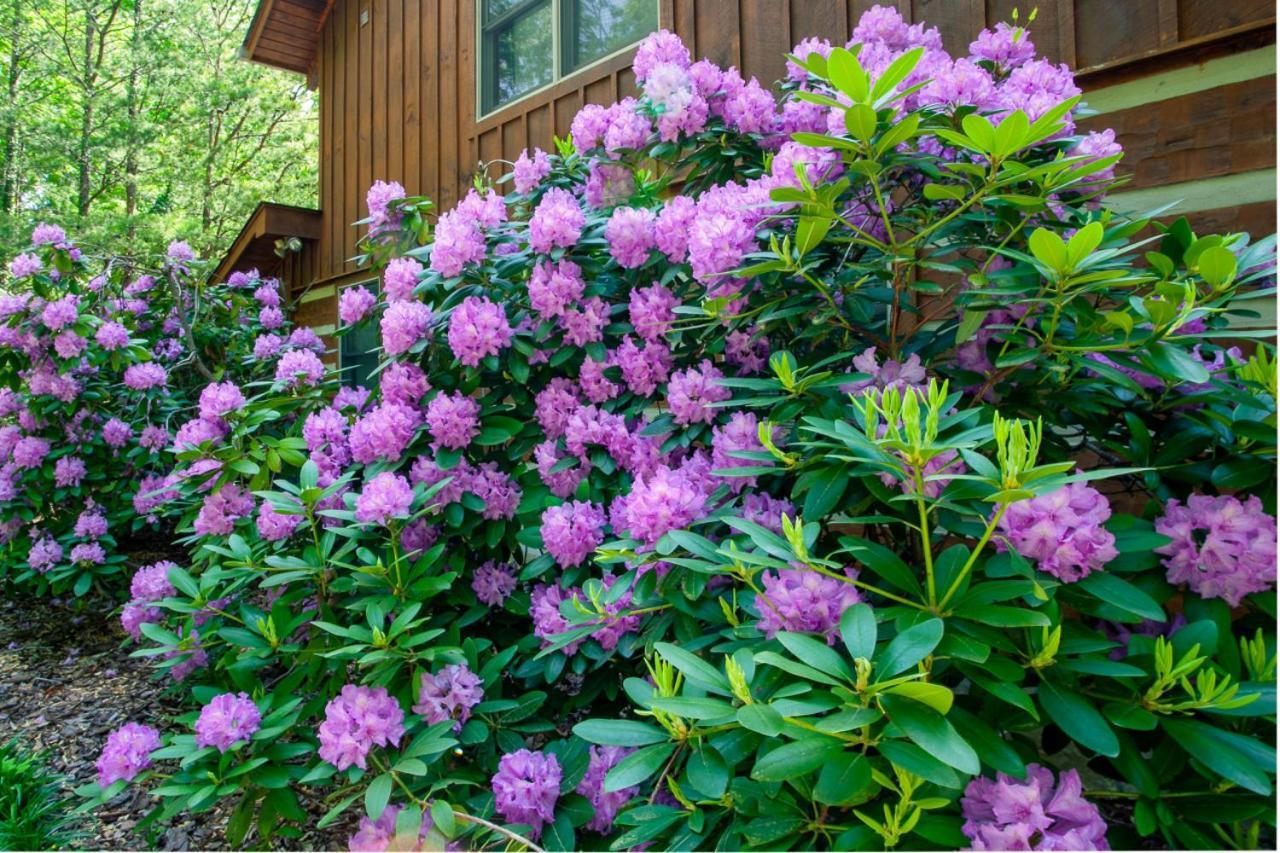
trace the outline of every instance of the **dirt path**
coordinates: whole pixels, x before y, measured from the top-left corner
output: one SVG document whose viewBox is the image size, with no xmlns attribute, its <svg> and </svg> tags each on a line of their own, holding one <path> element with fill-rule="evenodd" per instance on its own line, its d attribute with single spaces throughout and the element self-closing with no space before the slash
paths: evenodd
<svg viewBox="0 0 1280 853">
<path fill-rule="evenodd" d="M 175 697 L 165 696 L 166 682 L 157 678 L 145 659 L 128 657 L 130 649 L 108 603 L 102 601 L 78 607 L 58 600 L 10 600 L 0 591 L 0 743 L 16 736 L 33 749 L 48 749 L 52 768 L 66 777 L 69 809 L 79 803 L 71 789 L 96 779 L 95 761 L 109 732 L 130 720 L 163 727 L 163 722 L 181 707 Z M 193 817 L 181 817 L 149 838 L 135 827 L 158 802 L 142 788 L 133 785 L 81 823 L 83 849 L 132 850 L 227 850 L 223 832 L 230 809 L 229 803 Z M 344 849 L 349 826 L 318 833 L 305 827 L 301 838 L 278 840 L 294 849 Z M 303 803 L 317 818 L 325 812 L 321 803 Z"/>
</svg>

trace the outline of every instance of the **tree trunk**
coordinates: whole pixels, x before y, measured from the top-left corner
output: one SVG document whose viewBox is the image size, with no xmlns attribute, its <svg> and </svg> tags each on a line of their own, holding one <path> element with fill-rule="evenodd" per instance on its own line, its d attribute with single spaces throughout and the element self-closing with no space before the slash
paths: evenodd
<svg viewBox="0 0 1280 853">
<path fill-rule="evenodd" d="M 85 220 L 89 216 L 91 201 L 91 141 L 95 95 L 96 69 L 94 59 L 94 42 L 96 31 L 96 20 L 92 10 L 87 9 L 85 20 L 85 37 L 82 98 L 83 102 L 81 129 L 78 150 L 78 201 L 77 208 L 81 218 Z"/>
<path fill-rule="evenodd" d="M 9 33 L 11 46 L 7 76 L 5 114 L 6 118 L 3 134 L 3 165 L 0 171 L 0 211 L 10 215 L 16 210 L 19 193 L 19 159 L 17 103 L 21 73 L 22 17 L 22 0 L 12 0 L 12 14 Z"/>
<path fill-rule="evenodd" d="M 135 0 L 134 6 L 130 72 L 127 89 L 127 111 L 129 124 L 127 146 L 124 168 L 125 174 L 127 237 L 131 243 L 136 236 L 137 228 L 136 217 L 138 201 L 138 154 L 141 143 L 139 83 L 143 58 L 142 20 L 143 0 Z"/>
</svg>

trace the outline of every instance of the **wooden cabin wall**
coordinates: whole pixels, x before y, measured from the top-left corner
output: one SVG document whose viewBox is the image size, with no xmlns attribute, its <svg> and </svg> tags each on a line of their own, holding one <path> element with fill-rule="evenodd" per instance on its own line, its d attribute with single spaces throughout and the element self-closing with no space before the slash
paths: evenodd
<svg viewBox="0 0 1280 853">
<path fill-rule="evenodd" d="M 565 136 L 575 112 L 586 102 L 606 103 L 635 92 L 630 50 L 476 120 L 476 0 L 337 0 L 320 31 L 315 73 L 321 101 L 320 199 L 325 225 L 316 252 L 309 316 L 336 315 L 336 286 L 360 279 L 360 272 L 351 261 L 358 229 L 351 224 L 366 215 L 363 193 L 374 180 L 399 180 L 411 193 L 431 196 L 441 210 L 451 207 L 473 179 L 481 161 L 513 160 L 525 146 L 550 147 L 553 135 Z M 1268 173 L 1274 183 L 1275 78 L 1272 54 L 1269 73 L 1258 54 L 1274 43 L 1274 8 L 1269 0 L 1037 0 L 880 0 L 897 6 L 904 16 L 938 27 L 949 50 L 961 53 L 983 28 L 1009 18 L 1014 8 L 1040 7 L 1030 34 L 1042 54 L 1076 68 L 1087 96 L 1150 78 L 1151 98 L 1091 119 L 1084 127 L 1114 127 L 1129 153 L 1120 170 L 1131 172 L 1134 205 L 1146 199 L 1142 191 Z M 737 66 L 766 83 L 782 76 L 785 52 L 801 38 L 813 35 L 843 42 L 871 0 L 660 0 L 660 22 L 683 37 L 697 56 Z M 1274 230 L 1274 189 L 1269 199 L 1240 202 L 1233 193 L 1192 217 L 1204 227 L 1247 227 L 1255 232 Z M 1219 84 L 1222 58 L 1248 50 L 1257 76 Z M 1178 89 L 1160 94 L 1159 82 L 1180 68 Z"/>
</svg>

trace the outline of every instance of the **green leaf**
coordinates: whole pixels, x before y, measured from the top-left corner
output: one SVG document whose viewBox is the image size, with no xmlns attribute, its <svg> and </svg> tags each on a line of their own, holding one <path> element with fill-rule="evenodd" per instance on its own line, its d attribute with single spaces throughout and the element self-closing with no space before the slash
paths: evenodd
<svg viewBox="0 0 1280 853">
<path fill-rule="evenodd" d="M 1213 246 L 1200 253 L 1198 260 L 1198 266 L 1200 274 L 1204 281 L 1214 287 L 1221 287 L 1234 279 L 1237 268 L 1237 259 L 1231 251 L 1221 246 Z"/>
<path fill-rule="evenodd" d="M 705 746 L 690 756 L 685 768 L 689 781 L 700 792 L 710 799 L 719 799 L 727 789 L 730 776 L 728 766 L 720 753 L 710 746 Z"/>
<path fill-rule="evenodd" d="M 938 760 L 966 774 L 977 775 L 981 769 L 977 754 L 944 717 L 932 708 L 909 699 L 891 695 L 881 695 L 881 704 L 891 721 L 912 741 Z"/>
<path fill-rule="evenodd" d="M 724 701 L 701 697 L 676 696 L 651 699 L 651 707 L 683 717 L 696 720 L 710 720 L 735 716 L 735 707 Z"/>
<path fill-rule="evenodd" d="M 1099 711 L 1090 703 L 1079 695 L 1058 687 L 1048 680 L 1041 682 L 1038 694 L 1041 706 L 1051 720 L 1073 740 L 1089 749 L 1109 757 L 1114 757 L 1119 754 L 1119 744 L 1114 731 Z"/>
<path fill-rule="evenodd" d="M 1117 726 L 1133 730 L 1148 731 L 1153 730 L 1157 727 L 1159 720 L 1155 715 L 1138 705 L 1118 702 L 1110 702 L 1102 708 L 1106 717 Z"/>
<path fill-rule="evenodd" d="M 1180 747 L 1217 774 L 1249 790 L 1264 796 L 1271 796 L 1272 786 L 1266 771 L 1275 766 L 1275 750 L 1247 737 L 1227 732 L 1197 720 L 1168 718 L 1161 720 L 1160 725 Z"/>
<path fill-rule="evenodd" d="M 893 686 L 884 692 L 902 696 L 931 707 L 944 715 L 950 713 L 954 700 L 954 695 L 950 689 L 940 684 L 920 681 L 909 681 Z"/>
<path fill-rule="evenodd" d="M 775 709 L 768 705 L 753 704 L 740 707 L 737 712 L 737 720 L 745 729 L 770 737 L 776 737 L 782 730 L 784 723 L 782 715 Z"/>
<path fill-rule="evenodd" d="M 772 750 L 757 760 L 751 772 L 751 778 L 757 781 L 781 781 L 794 778 L 808 773 L 816 769 L 842 749 L 840 741 L 830 737 L 814 736 L 787 743 Z"/>
<path fill-rule="evenodd" d="M 869 787 L 872 781 L 871 763 L 863 756 L 853 752 L 842 752 L 827 760 L 823 766 L 813 790 L 813 796 L 817 801 L 828 805 L 837 806 L 854 801 Z"/>
<path fill-rule="evenodd" d="M 656 643 L 654 647 L 658 653 L 684 675 L 688 683 L 706 690 L 726 695 L 733 695 L 727 677 L 713 666 L 692 653 L 670 643 Z"/>
<path fill-rule="evenodd" d="M 545 850 L 556 851 L 571 851 L 577 849 L 574 828 L 567 814 L 558 814 L 556 819 L 547 829 L 541 840 Z"/>
<path fill-rule="evenodd" d="M 891 641 L 878 660 L 876 667 L 876 676 L 878 680 L 883 681 L 900 673 L 917 664 L 933 651 L 943 636 L 944 628 L 943 621 L 934 617 L 901 632 Z"/>
<path fill-rule="evenodd" d="M 366 790 L 364 799 L 366 814 L 371 818 L 375 820 L 379 818 L 385 810 L 391 795 L 393 783 L 393 777 L 388 773 L 384 773 L 374 779 Z"/>
<path fill-rule="evenodd" d="M 801 661 L 821 671 L 852 680 L 852 675 L 848 666 L 841 656 L 824 643 L 806 635 L 792 632 L 779 632 L 777 638 L 784 647 Z"/>
<path fill-rule="evenodd" d="M 1052 270 L 1061 272 L 1067 270 L 1068 260 L 1067 244 L 1056 233 L 1042 227 L 1036 229 L 1029 239 L 1029 246 L 1035 258 Z"/>
<path fill-rule="evenodd" d="M 892 550 L 878 543 L 852 536 L 848 536 L 840 538 L 840 543 L 847 552 L 874 573 L 900 589 L 919 595 L 921 590 L 918 578 L 908 565 Z"/>
<path fill-rule="evenodd" d="M 667 741 L 669 737 L 666 732 L 648 724 L 634 720 L 618 720 L 590 719 L 574 725 L 573 732 L 590 743 L 603 745 L 626 746 L 643 746 Z"/>
<path fill-rule="evenodd" d="M 1100 244 L 1104 234 L 1104 230 L 1101 222 L 1093 221 L 1079 229 L 1069 240 L 1067 244 L 1068 263 L 1071 269 L 1078 268 L 1081 264 Z"/>
<path fill-rule="evenodd" d="M 956 708 L 948 715 L 948 719 L 965 740 L 975 748 L 983 763 L 998 771 L 1022 778 L 1025 774 L 1025 767 L 1017 751 L 1001 737 L 998 731 L 985 720 L 960 708 Z"/>
<path fill-rule="evenodd" d="M 1092 573 L 1078 582 L 1078 586 L 1105 603 L 1111 604 L 1136 615 L 1163 623 L 1168 618 L 1163 608 L 1145 592 L 1127 581 L 1113 574 L 1104 571 Z"/>
<path fill-rule="evenodd" d="M 437 799 L 431 806 L 430 811 L 434 827 L 448 838 L 453 837 L 456 833 L 456 819 L 451 805 L 443 799 Z"/>
<path fill-rule="evenodd" d="M 1155 366 L 1164 373 L 1190 384 L 1202 384 L 1208 382 L 1211 376 L 1202 362 L 1180 347 L 1165 341 L 1159 341 L 1146 350 L 1146 355 Z"/>
<path fill-rule="evenodd" d="M 1017 628 L 1050 626 L 1050 619 L 1046 614 L 1039 611 L 1020 607 L 992 604 L 967 606 L 957 611 L 958 615 L 986 625 Z"/>
<path fill-rule="evenodd" d="M 639 784 L 660 770 L 677 746 L 671 742 L 642 748 L 624 758 L 607 773 L 604 786 L 606 791 L 615 792 Z"/>
<path fill-rule="evenodd" d="M 875 133 L 877 125 L 877 117 L 874 109 L 864 104 L 855 104 L 845 110 L 845 124 L 849 133 L 853 138 L 865 141 L 871 140 Z"/>
<path fill-rule="evenodd" d="M 852 659 L 864 658 L 869 660 L 874 654 L 877 636 L 877 625 L 874 612 L 870 606 L 864 603 L 858 603 L 845 610 L 841 617 L 840 628 L 842 639 Z"/>
</svg>

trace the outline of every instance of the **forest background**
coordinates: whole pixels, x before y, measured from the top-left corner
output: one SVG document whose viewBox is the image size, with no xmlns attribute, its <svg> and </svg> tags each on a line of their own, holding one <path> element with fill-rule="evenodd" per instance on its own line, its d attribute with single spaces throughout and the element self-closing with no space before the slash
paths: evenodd
<svg viewBox="0 0 1280 853">
<path fill-rule="evenodd" d="M 302 77 L 240 60 L 236 57 L 256 5 L 250 0 L 0 0 L 0 153 L 0 250 L 9 255 L 22 248 L 36 221 L 58 222 L 89 248 L 129 254 L 158 250 L 173 239 L 186 239 L 203 257 L 219 257 L 260 200 L 315 207 L 318 103 Z"/>
</svg>

